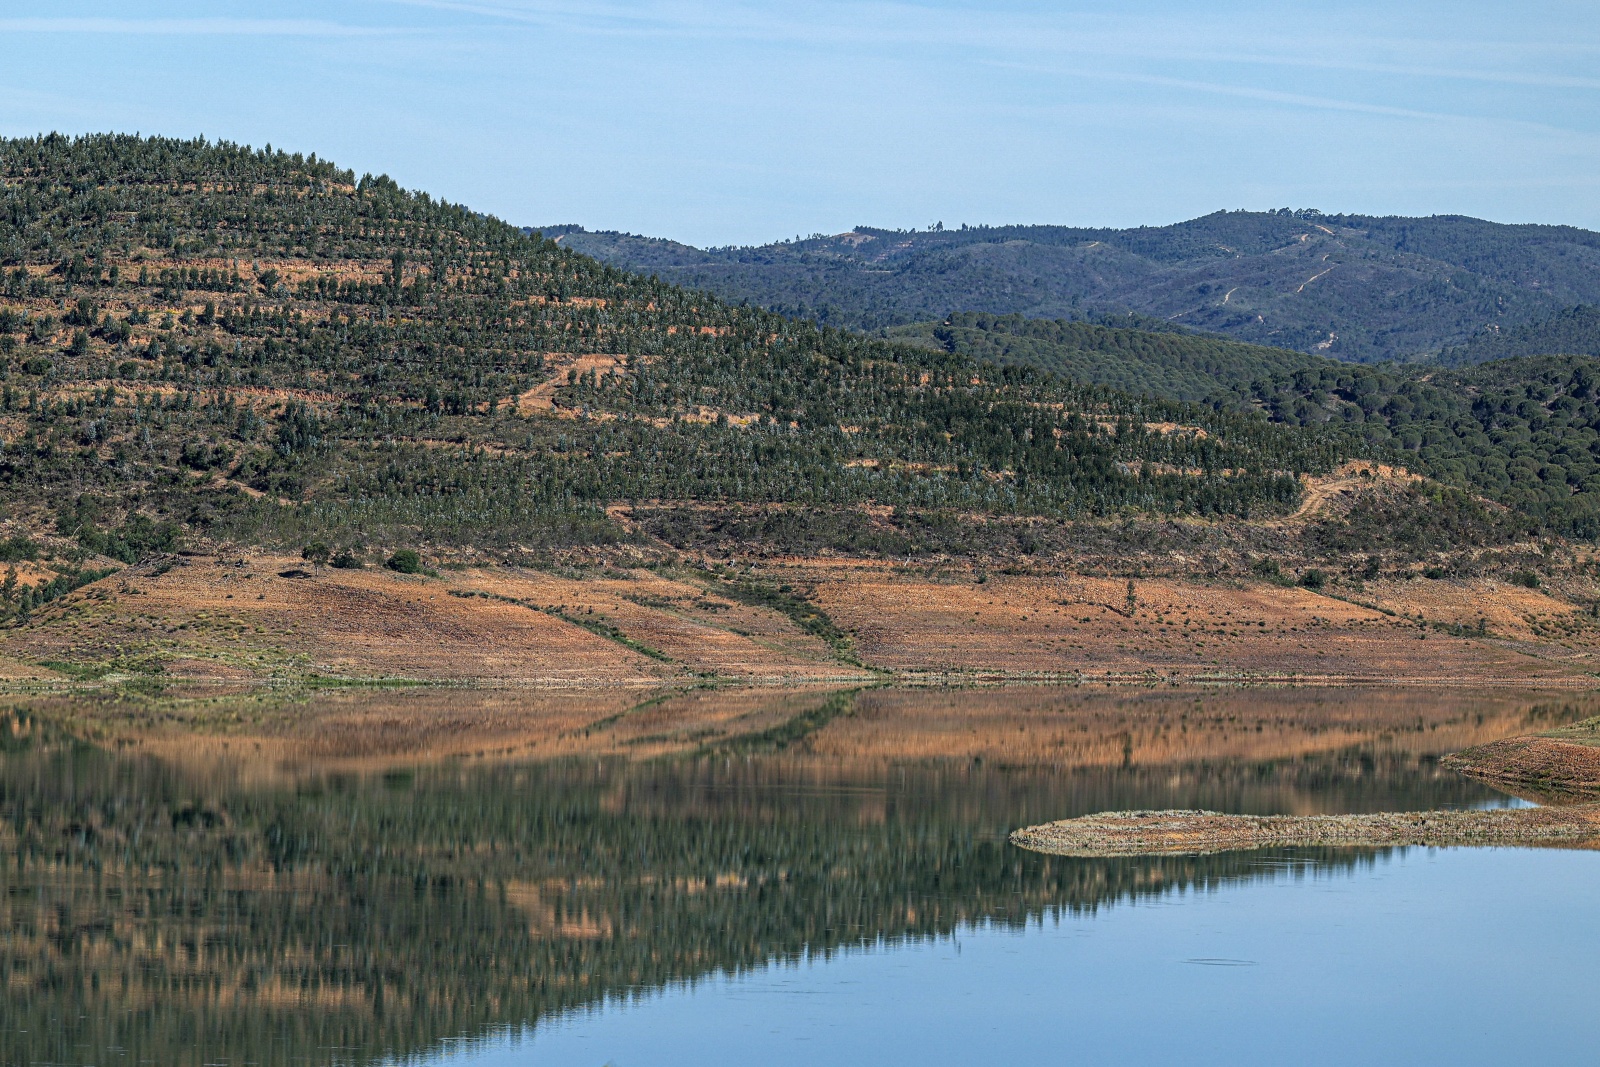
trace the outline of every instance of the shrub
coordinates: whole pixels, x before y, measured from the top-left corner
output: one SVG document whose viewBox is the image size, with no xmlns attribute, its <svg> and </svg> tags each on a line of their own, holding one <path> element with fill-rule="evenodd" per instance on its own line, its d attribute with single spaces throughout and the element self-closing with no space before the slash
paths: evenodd
<svg viewBox="0 0 1600 1067">
<path fill-rule="evenodd" d="M 1299 584 L 1306 588 L 1313 590 L 1321 590 L 1326 583 L 1326 576 L 1321 570 L 1313 568 L 1307 570 L 1300 575 Z"/>
<path fill-rule="evenodd" d="M 32 561 L 38 558 L 40 549 L 38 543 L 27 537 L 19 535 L 6 539 L 0 539 L 0 562 Z"/>
<path fill-rule="evenodd" d="M 360 559 L 348 550 L 341 550 L 332 556 L 329 562 L 330 566 L 336 569 L 361 569 L 363 565 Z"/>
<path fill-rule="evenodd" d="M 1540 588 L 1541 583 L 1538 575 L 1531 571 L 1522 571 L 1514 573 L 1511 577 L 1511 581 L 1513 584 L 1525 587 L 1529 589 L 1536 589 Z"/>
<path fill-rule="evenodd" d="M 1277 561 L 1266 557 L 1255 559 L 1251 564 L 1250 569 L 1253 575 L 1264 580 L 1282 583 L 1284 579 Z"/>
<path fill-rule="evenodd" d="M 401 549 L 394 552 L 385 562 L 386 567 L 397 572 L 407 574 L 416 574 L 422 571 L 422 561 L 420 556 L 416 551 L 409 549 Z"/>
</svg>

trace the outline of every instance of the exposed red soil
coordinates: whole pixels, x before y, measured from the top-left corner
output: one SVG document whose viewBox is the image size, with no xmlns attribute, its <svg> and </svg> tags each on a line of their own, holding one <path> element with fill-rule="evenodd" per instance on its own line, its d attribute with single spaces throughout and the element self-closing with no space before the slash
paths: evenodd
<svg viewBox="0 0 1600 1067">
<path fill-rule="evenodd" d="M 869 678 L 870 672 L 835 662 L 828 647 L 777 612 L 745 606 L 696 584 L 664 578 L 649 571 L 619 571 L 579 578 L 513 568 L 444 572 L 440 577 L 408 576 L 381 569 L 317 570 L 292 557 L 241 555 L 179 559 L 169 568 L 135 568 L 103 580 L 40 612 L 33 622 L 0 638 L 0 653 L 15 661 L 159 662 L 166 676 L 228 679 L 310 672 L 343 676 L 542 685 L 647 686 L 706 675 L 765 682 Z"/>
<path fill-rule="evenodd" d="M 1429 624 L 1304 589 L 1264 583 L 1186 581 L 1168 578 L 1135 580 L 1130 605 L 1127 579 L 990 575 L 981 584 L 969 575 L 939 578 L 843 564 L 828 568 L 797 568 L 814 581 L 814 598 L 842 627 L 854 633 L 863 661 L 888 669 L 909 672 L 984 672 L 1129 677 L 1145 672 L 1184 679 L 1219 675 L 1324 681 L 1411 682 L 1434 684 L 1593 684 L 1594 650 L 1555 643 L 1452 636 Z M 1466 606 L 1517 622 L 1519 638 L 1534 636 L 1520 616 L 1535 606 L 1554 617 L 1574 614 L 1570 607 L 1528 590 L 1464 584 L 1453 593 Z M 1444 582 L 1396 583 L 1426 586 L 1434 593 Z"/>
<path fill-rule="evenodd" d="M 989 574 L 897 566 L 887 561 L 764 560 L 761 576 L 807 596 L 852 640 L 863 669 L 841 662 L 829 646 L 776 609 L 744 603 L 710 573 L 687 568 L 670 572 L 595 566 L 563 572 L 495 566 L 408 577 L 375 567 L 359 570 L 315 569 L 293 557 L 226 553 L 153 562 L 111 576 L 38 611 L 27 625 L 0 632 L 0 675 L 19 677 L 52 660 L 163 669 L 169 676 L 225 679 L 303 674 L 558 686 L 645 686 L 709 676 L 748 683 L 829 682 L 876 677 L 871 670 L 913 679 L 1257 680 L 1325 684 L 1419 684 L 1435 686 L 1592 687 L 1600 667 L 1600 619 L 1551 595 L 1487 579 L 1371 582 L 1353 600 L 1265 582 L 1159 578 L 1126 580 L 1075 574 Z"/>
</svg>

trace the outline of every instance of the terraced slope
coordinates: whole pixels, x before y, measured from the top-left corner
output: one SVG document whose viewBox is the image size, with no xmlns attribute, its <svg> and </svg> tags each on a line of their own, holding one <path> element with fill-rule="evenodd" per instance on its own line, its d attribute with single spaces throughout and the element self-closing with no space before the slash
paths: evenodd
<svg viewBox="0 0 1600 1067">
<path fill-rule="evenodd" d="M 296 547 L 317 540 L 356 560 L 408 544 L 520 554 L 627 539 L 605 507 L 636 499 L 891 507 L 1068 516 L 1132 507 L 1163 512 L 1241 513 L 1293 507 L 1299 473 L 1324 469 L 1337 458 L 1312 435 L 1240 417 L 1092 389 L 1040 372 L 985 367 L 968 357 L 876 342 L 753 311 L 611 268 L 483 216 L 311 158 L 202 142 L 54 137 L 0 143 L 0 474 L 18 562 L 41 534 L 72 539 L 85 553 L 127 562 L 191 536 Z M 1181 433 L 1142 431 L 1156 422 L 1190 427 Z"/>
<path fill-rule="evenodd" d="M 630 685 L 670 678 L 833 679 L 876 667 L 913 671 L 1273 668 L 1361 673 L 1364 655 L 1351 651 L 1336 668 L 1256 637 L 1225 654 L 1146 619 L 1133 651 L 1115 623 L 1068 643 L 1042 630 L 1025 656 L 1002 624 L 976 645 L 936 637 L 965 618 L 966 598 L 872 632 L 931 586 L 1081 572 L 1241 583 L 1285 604 L 1320 588 L 1353 596 L 1375 583 L 1426 575 L 1504 594 L 1540 581 L 1562 599 L 1539 609 L 1542 642 L 1582 636 L 1571 657 L 1589 656 L 1580 610 L 1595 596 L 1593 576 L 1571 546 L 1547 534 L 1588 514 L 1586 387 L 1574 377 L 1538 411 L 1505 404 L 1573 478 L 1543 480 L 1549 507 L 1528 517 L 1371 462 L 1383 458 L 1513 500 L 1531 482 L 1472 480 L 1518 452 L 1520 437 L 1450 416 L 1412 426 L 1414 380 L 1383 387 L 1373 415 L 1341 380 L 1312 388 L 1331 362 L 1222 344 L 1215 363 L 1172 364 L 1234 381 L 1257 356 L 1289 375 L 1274 391 L 1238 386 L 1216 405 L 1138 396 L 1053 372 L 817 327 L 621 271 L 496 221 L 316 159 L 226 145 L 126 137 L 0 141 L 0 623 L 0 676 L 101 677 L 151 669 L 211 679 L 308 672 Z M 844 598 L 825 581 L 843 559 L 898 570 L 893 589 Z M 1130 339 L 1158 366 L 1179 334 L 1107 332 L 1093 341 L 1104 355 Z M 1466 662 L 1491 614 L 1481 610 L 1445 624 Z M 583 575 L 582 595 L 558 592 L 563 567 Z M 1058 608 L 1043 585 L 1034 630 Z M 1445 462 L 1464 451 L 1482 462 L 1457 471 Z"/>
</svg>

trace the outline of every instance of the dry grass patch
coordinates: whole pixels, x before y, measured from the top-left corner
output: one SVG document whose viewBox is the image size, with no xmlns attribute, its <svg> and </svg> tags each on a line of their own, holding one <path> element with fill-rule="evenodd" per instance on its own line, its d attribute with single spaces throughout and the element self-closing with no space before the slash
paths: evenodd
<svg viewBox="0 0 1600 1067">
<path fill-rule="evenodd" d="M 606 576 L 570 578 L 546 572 L 505 569 L 470 571 L 450 580 L 463 590 L 486 592 L 543 608 L 555 608 L 569 617 L 615 627 L 628 637 L 662 653 L 692 671 L 748 679 L 795 680 L 820 677 L 867 678 L 870 673 L 835 663 L 826 643 L 805 632 L 780 613 L 739 602 L 693 580 L 670 578 L 645 570 L 613 572 Z"/>
<path fill-rule="evenodd" d="M 1574 685 L 1583 679 L 1568 669 L 1509 647 L 1438 632 L 1435 628 L 1304 589 L 1261 583 L 1206 583 L 1167 578 L 1133 580 L 1131 601 L 1127 579 L 990 575 L 983 582 L 959 573 L 944 580 L 875 568 L 809 568 L 817 601 L 839 625 L 853 633 L 864 663 L 905 672 L 994 672 L 1096 675 L 1146 671 L 1188 678 L 1212 673 L 1397 682 L 1538 684 L 1538 680 L 1564 678 Z"/>
<path fill-rule="evenodd" d="M 675 679 L 710 676 L 785 683 L 833 679 L 868 679 L 872 673 L 836 663 L 828 646 L 776 611 L 732 600 L 705 586 L 640 570 L 579 577 L 513 568 L 484 568 L 432 577 L 402 575 L 383 569 L 315 570 L 293 556 L 229 555 L 190 557 L 130 568 L 40 610 L 30 624 L 0 636 L 0 648 L 17 660 L 101 663 L 136 657 L 170 677 L 229 679 L 287 674 L 543 685 L 648 686 Z"/>
<path fill-rule="evenodd" d="M 6 635 L 3 646 L 11 655 L 32 660 L 104 661 L 132 655 L 165 660 L 169 670 L 190 660 L 242 668 L 252 675 L 292 672 L 445 681 L 483 680 L 564 685 L 649 685 L 672 673 L 669 667 L 552 615 L 492 600 L 453 598 L 444 582 L 377 570 L 327 571 L 308 578 L 281 577 L 305 567 L 298 558 L 266 556 L 181 559 L 170 569 L 135 567 L 93 585 L 39 613 L 32 625 Z"/>
</svg>

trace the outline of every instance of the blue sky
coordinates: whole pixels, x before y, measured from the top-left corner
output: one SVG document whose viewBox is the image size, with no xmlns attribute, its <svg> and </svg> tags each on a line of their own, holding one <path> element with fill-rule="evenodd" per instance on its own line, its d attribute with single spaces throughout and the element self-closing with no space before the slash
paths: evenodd
<svg viewBox="0 0 1600 1067">
<path fill-rule="evenodd" d="M 723 0 L 324 0 L 314 3 L 0 1 L 0 133 L 119 130 L 209 136 L 310 152 L 526 224 L 574 222 L 712 244 L 757 242 L 856 226 L 1026 222 L 1123 225 L 1170 222 L 1220 208 L 1306 207 L 1370 213 L 1467 213 L 1496 220 L 1600 224 L 1600 4 L 1567 0 L 1271 3 L 1224 0 L 770 3 Z"/>
</svg>

